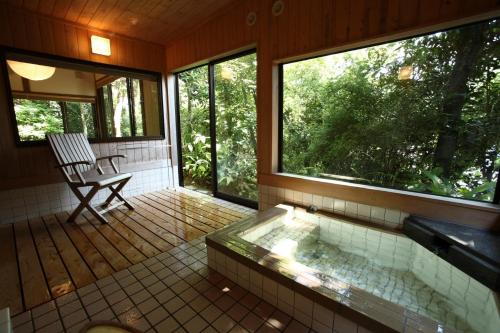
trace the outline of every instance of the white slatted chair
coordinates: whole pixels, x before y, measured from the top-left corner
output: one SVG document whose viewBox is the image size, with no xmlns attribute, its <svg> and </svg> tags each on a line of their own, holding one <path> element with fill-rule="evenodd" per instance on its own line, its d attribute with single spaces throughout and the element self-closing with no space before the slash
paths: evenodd
<svg viewBox="0 0 500 333">
<path fill-rule="evenodd" d="M 133 206 L 124 199 L 119 193 L 126 184 L 131 178 L 133 174 L 127 173 L 120 173 L 113 160 L 115 158 L 125 158 L 125 155 L 114 155 L 96 158 L 84 133 L 76 133 L 74 134 L 48 134 L 47 138 L 52 151 L 55 156 L 58 163 L 57 167 L 61 170 L 66 181 L 70 188 L 80 201 L 79 205 L 68 218 L 66 222 L 73 222 L 79 213 L 86 207 L 102 224 L 108 222 L 103 214 L 123 204 L 133 211 Z M 89 203 L 98 191 L 107 188 L 112 192 L 102 205 L 103 210 L 98 211 Z M 108 160 L 111 165 L 114 172 L 106 175 L 98 161 Z M 92 187 L 85 196 L 81 190 L 82 187 Z M 98 172 L 94 175 L 84 175 L 84 173 L 94 169 Z M 117 203 L 111 204 L 116 197 L 119 201 Z"/>
</svg>

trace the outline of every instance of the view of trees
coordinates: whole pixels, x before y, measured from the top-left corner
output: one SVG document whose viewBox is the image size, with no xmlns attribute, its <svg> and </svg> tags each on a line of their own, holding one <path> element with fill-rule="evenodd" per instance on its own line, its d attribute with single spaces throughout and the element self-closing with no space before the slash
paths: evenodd
<svg viewBox="0 0 500 333">
<path fill-rule="evenodd" d="M 492 201 L 500 167 L 500 61 L 500 22 L 494 20 L 434 34 L 284 65 L 283 70 L 284 93 L 283 108 L 283 172 L 369 184 L 399 189 L 487 201 Z"/>
<path fill-rule="evenodd" d="M 109 137 L 119 137 L 144 136 L 144 114 L 141 88 L 141 81 L 137 79 L 133 79 L 124 77 L 120 77 L 102 88 L 104 104 L 104 110 L 106 121 L 106 126 Z M 133 104 L 133 113 L 130 112 L 131 109 L 130 100 Z"/>
<path fill-rule="evenodd" d="M 184 186 L 194 188 L 211 191 L 211 151 L 210 132 L 209 109 L 209 97 L 208 66 L 203 66 L 178 74 L 178 89 L 179 93 L 178 98 L 180 118 L 180 125 Z"/>
<path fill-rule="evenodd" d="M 214 69 L 214 99 L 216 123 L 217 171 L 218 191 L 224 193 L 257 201 L 256 132 L 256 54 L 250 54 L 213 65 Z M 203 66 L 178 74 L 179 100 L 184 186 L 211 191 L 212 183 L 211 174 L 212 170 L 209 107 L 209 87 L 208 66 Z"/>
<path fill-rule="evenodd" d="M 31 141 L 44 140 L 46 133 L 61 133 L 66 132 L 70 133 L 81 132 L 86 133 L 90 137 L 95 137 L 94 114 L 93 107 L 91 103 L 44 100 L 38 100 L 14 98 L 14 107 L 19 136 L 21 141 Z"/>
<path fill-rule="evenodd" d="M 224 193 L 257 201 L 258 197 L 257 186 L 257 143 L 256 138 L 257 134 L 256 123 L 256 53 L 219 63 L 214 66 L 215 80 L 215 107 L 217 151 L 217 169 L 218 191 Z"/>
</svg>

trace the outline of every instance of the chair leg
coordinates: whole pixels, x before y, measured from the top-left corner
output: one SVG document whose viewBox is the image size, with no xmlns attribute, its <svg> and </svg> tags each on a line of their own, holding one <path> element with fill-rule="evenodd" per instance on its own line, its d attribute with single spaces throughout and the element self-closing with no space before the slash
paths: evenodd
<svg viewBox="0 0 500 333">
<path fill-rule="evenodd" d="M 89 205 L 87 208 L 92 215 L 102 224 L 108 224 L 108 220 L 100 213 L 94 208 L 93 207 Z"/>
<path fill-rule="evenodd" d="M 125 199 L 123 197 L 119 192 L 126 185 L 130 178 L 122 182 L 115 188 L 111 186 L 109 188 L 112 193 L 108 197 L 103 205 L 103 207 L 105 207 L 109 205 L 115 197 L 122 201 L 125 206 L 130 210 L 134 210 L 134 207 Z"/>
<path fill-rule="evenodd" d="M 80 203 L 77 207 L 68 218 L 66 222 L 74 222 L 76 217 L 80 214 L 83 209 L 86 208 L 89 210 L 93 209 L 90 204 L 90 202 L 99 189 L 99 187 L 95 186 L 89 192 L 86 196 L 83 196 L 81 192 L 76 188 L 71 187 L 74 193 L 80 201 Z"/>
</svg>

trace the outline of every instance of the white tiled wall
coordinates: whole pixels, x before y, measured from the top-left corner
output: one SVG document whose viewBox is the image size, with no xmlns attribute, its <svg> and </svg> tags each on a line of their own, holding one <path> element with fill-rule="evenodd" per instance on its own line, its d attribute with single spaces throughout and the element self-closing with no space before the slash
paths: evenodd
<svg viewBox="0 0 500 333">
<path fill-rule="evenodd" d="M 79 201 L 66 183 L 58 183 L 39 186 L 29 187 L 11 190 L 0 191 L 0 224 L 10 223 L 28 218 L 50 214 L 74 209 L 79 203 Z M 129 197 L 174 186 L 171 167 L 166 166 L 159 168 L 132 172 L 133 176 L 122 191 L 122 195 Z M 92 204 L 98 204 L 103 202 L 111 192 L 107 189 L 98 192 Z"/>
<path fill-rule="evenodd" d="M 209 246 L 207 247 L 208 265 L 237 284 L 255 294 L 307 326 L 312 328 L 318 332 L 330 332 L 334 329 L 339 332 L 371 332 L 346 318 L 324 307 L 310 299 L 264 276 L 260 273 L 241 264 L 236 262 L 231 258 Z"/>
<path fill-rule="evenodd" d="M 263 210 L 281 203 L 286 202 L 300 204 L 305 206 L 314 205 L 321 210 L 356 218 L 391 228 L 398 229 L 402 227 L 403 221 L 409 214 L 398 210 L 393 210 L 382 207 L 371 206 L 339 199 L 332 197 L 327 197 L 281 188 L 263 185 L 259 185 L 259 209 Z"/>
</svg>

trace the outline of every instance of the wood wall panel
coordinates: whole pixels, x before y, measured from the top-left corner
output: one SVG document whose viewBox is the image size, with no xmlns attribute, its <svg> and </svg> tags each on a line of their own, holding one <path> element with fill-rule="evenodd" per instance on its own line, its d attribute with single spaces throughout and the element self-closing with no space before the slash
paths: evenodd
<svg viewBox="0 0 500 333">
<path fill-rule="evenodd" d="M 0 3 L 6 3 L 17 8 L 63 20 L 95 29 L 115 32 L 126 36 L 163 44 L 167 40 L 185 33 L 187 29 L 206 21 L 215 15 L 222 9 L 241 0 L 23 0 L 0 0 Z"/>
<path fill-rule="evenodd" d="M 101 31 L 88 28 L 64 21 L 43 16 L 0 2 L 0 44 L 6 46 L 86 60 L 90 60 L 110 64 L 130 67 L 159 72 L 163 72 L 165 67 L 165 51 L 163 45 L 138 40 L 114 34 L 112 35 Z M 101 56 L 90 54 L 90 38 L 93 33 L 111 39 L 112 53 L 110 57 Z"/>
<path fill-rule="evenodd" d="M 324 184 L 319 185 L 314 181 L 275 175 L 277 157 L 277 83 L 276 66 L 278 62 L 324 53 L 339 47 L 412 31 L 420 31 L 427 27 L 478 15 L 492 13 L 500 14 L 500 1 L 494 0 L 317 0 L 313 1 L 293 0 L 284 0 L 285 8 L 281 15 L 273 17 L 271 10 L 274 0 L 245 0 L 206 23 L 188 35 L 169 42 L 166 50 L 167 72 L 187 68 L 253 44 L 257 45 L 258 72 L 257 77 L 258 100 L 257 104 L 258 120 L 258 175 L 260 184 L 283 187 L 317 194 L 352 200 L 371 205 L 380 205 L 385 202 L 387 207 L 442 218 L 456 219 L 464 223 L 479 221 L 481 226 L 500 228 L 499 208 L 494 205 L 479 207 L 468 203 L 456 210 L 457 205 L 425 199 L 415 199 L 415 205 L 405 197 L 395 201 L 396 195 L 379 195 L 363 189 L 346 190 L 343 186 Z M 245 17 L 251 11 L 257 12 L 257 24 L 251 28 L 245 25 Z"/>
<path fill-rule="evenodd" d="M 72 58 L 159 72 L 163 72 L 165 67 L 165 50 L 163 45 L 151 43 L 117 35 L 112 36 L 74 24 L 44 16 L 9 5 L 4 2 L 0 2 L 0 46 L 14 47 L 21 49 Z M 54 169 L 54 163 L 47 147 L 17 147 L 14 140 L 14 131 L 6 96 L 6 88 L 3 74 L 0 69 L 0 190 L 19 187 L 45 184 L 62 181 L 58 171 Z M 167 149 L 165 141 L 147 141 L 139 143 L 145 147 L 140 149 L 131 144 L 133 149 L 127 153 L 133 155 L 138 152 L 146 151 L 150 148 L 158 149 L 157 144 L 162 144 L 163 154 L 141 154 L 139 158 L 134 158 L 128 162 L 142 168 L 147 169 L 145 162 L 167 158 L 166 153 Z M 95 33 L 111 38 L 112 55 L 108 57 L 91 54 L 90 49 L 90 36 Z M 47 12 L 52 11 L 50 2 L 42 1 L 37 5 L 43 8 L 47 6 Z M 125 145 L 123 143 L 113 143 L 113 147 Z M 60 7 L 61 11 L 60 15 L 66 15 L 64 8 Z M 100 144 L 93 147 L 99 149 Z"/>
</svg>

